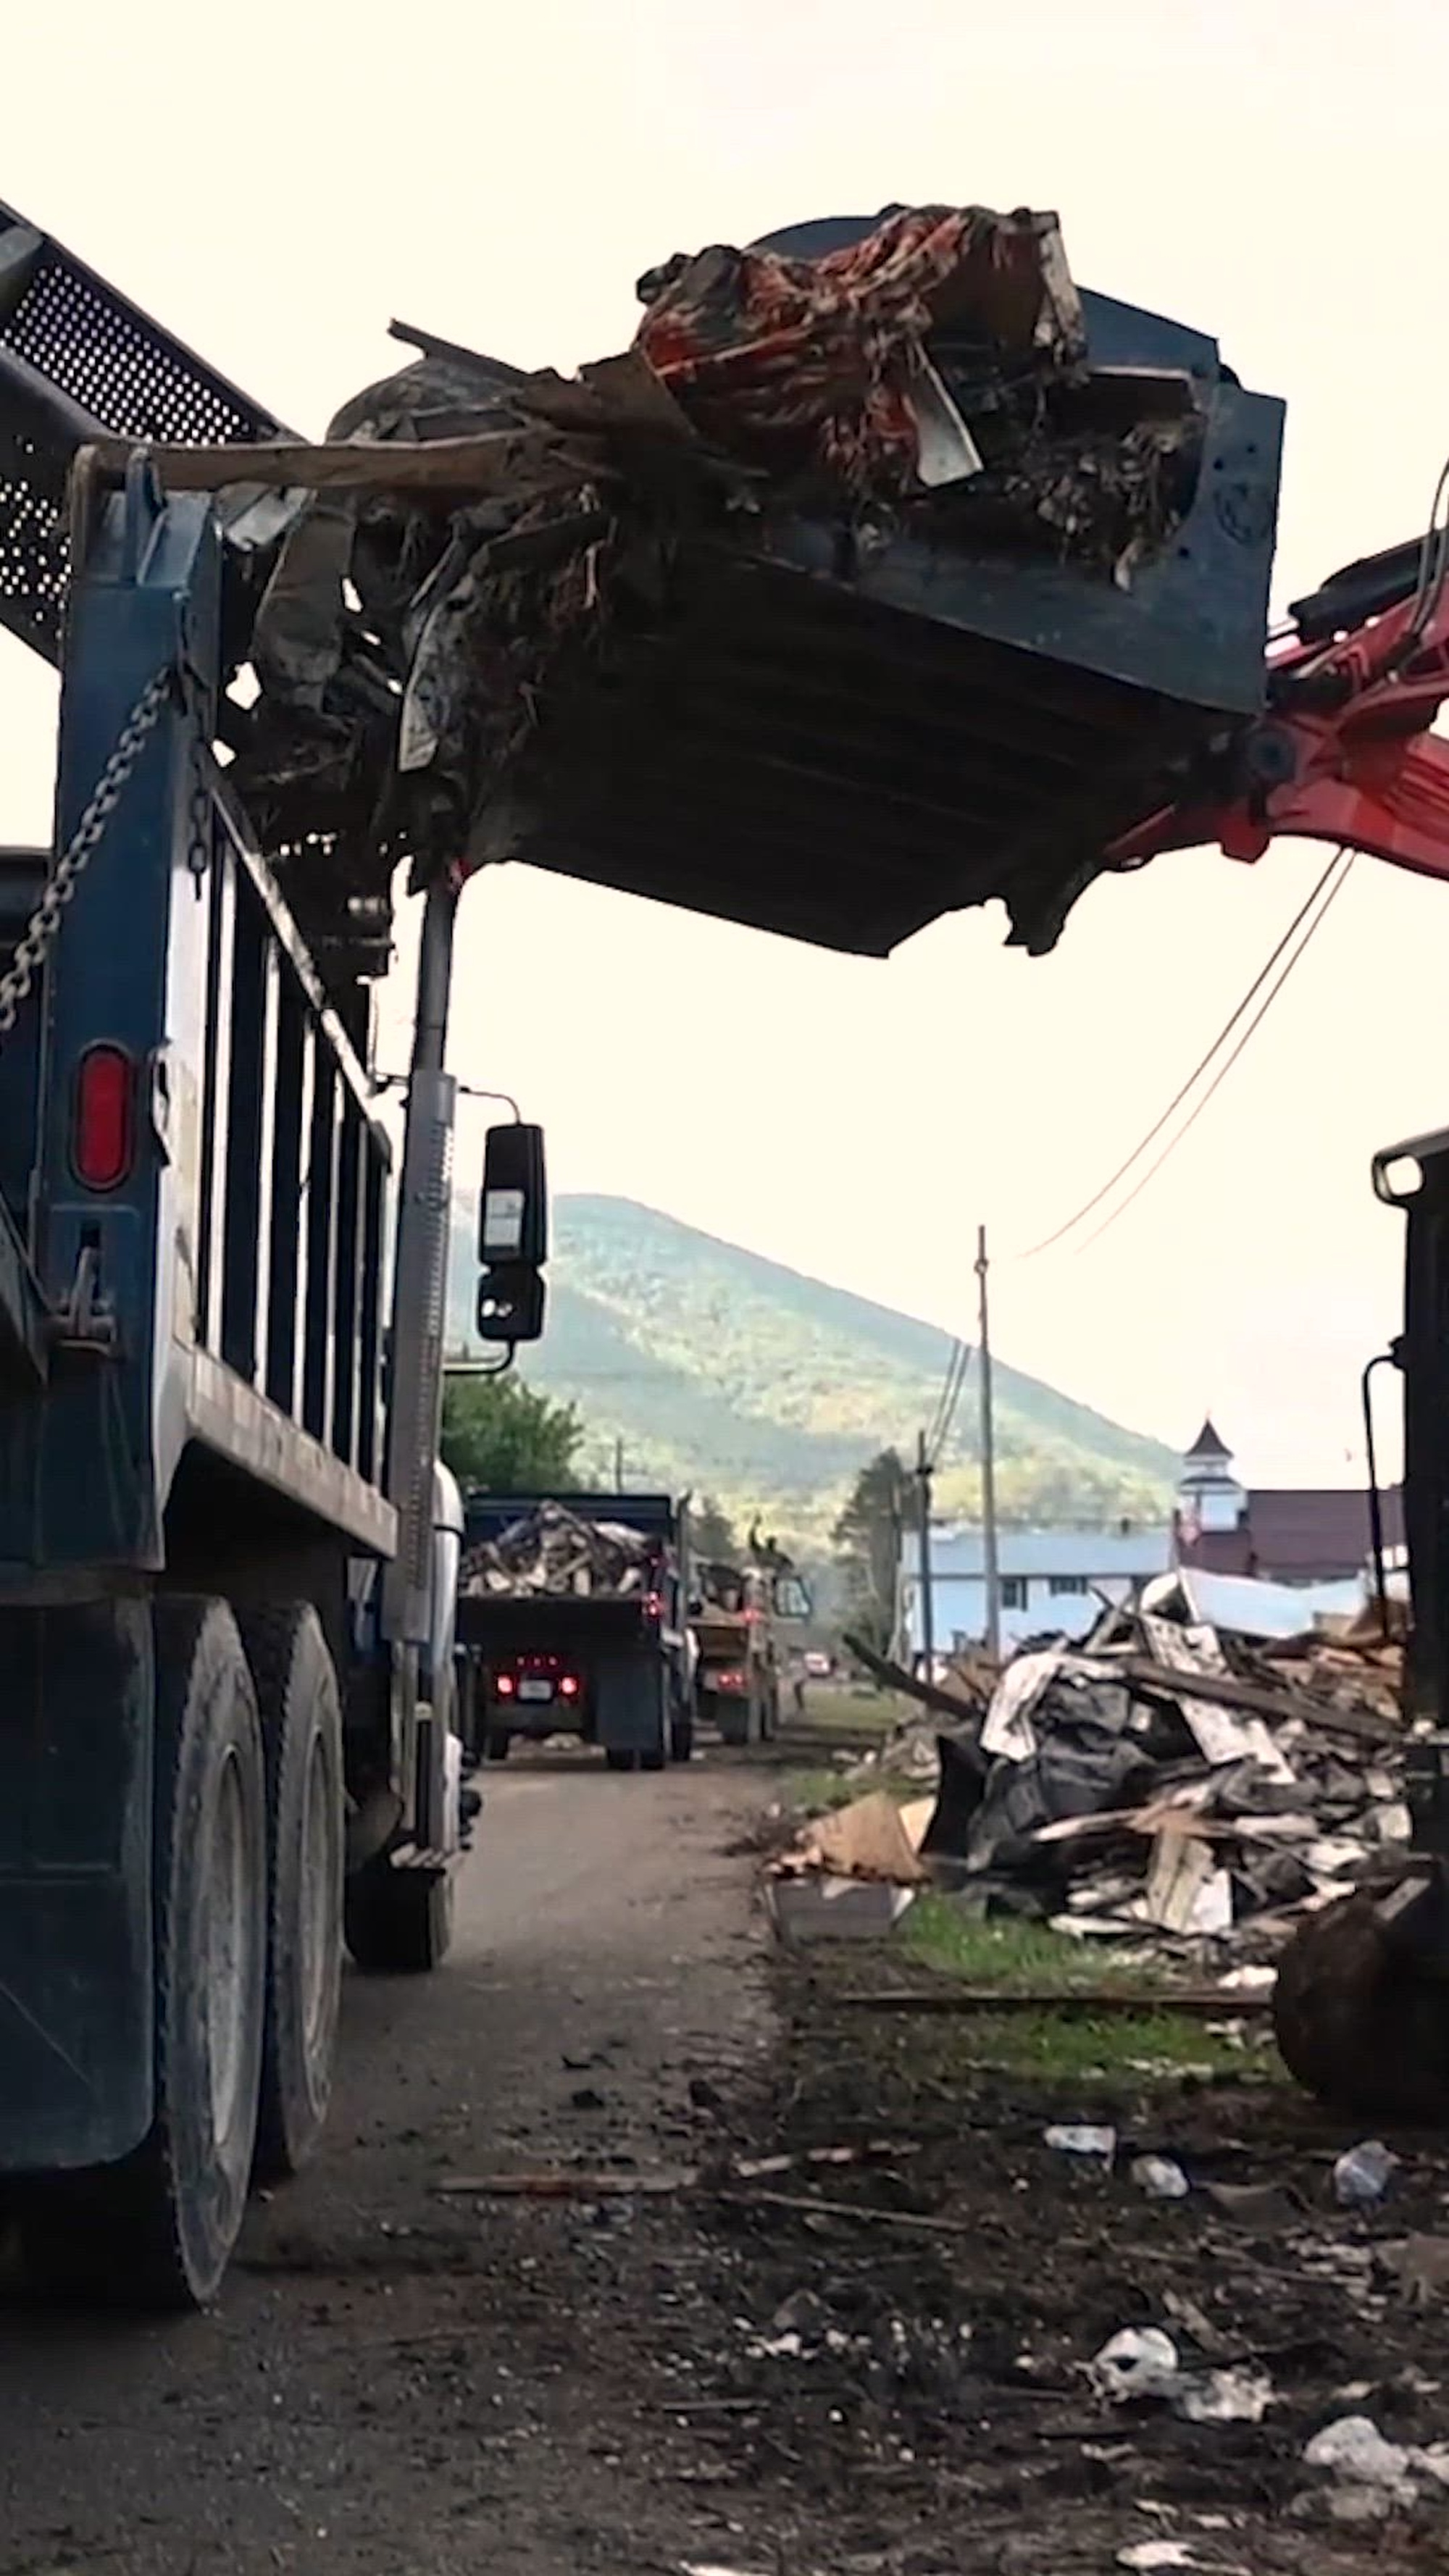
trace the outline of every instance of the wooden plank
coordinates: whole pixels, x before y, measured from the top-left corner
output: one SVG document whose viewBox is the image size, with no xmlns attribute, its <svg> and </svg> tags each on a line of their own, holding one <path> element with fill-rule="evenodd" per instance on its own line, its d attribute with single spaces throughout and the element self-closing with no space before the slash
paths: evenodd
<svg viewBox="0 0 1449 2576">
<path fill-rule="evenodd" d="M 1256 1715 L 1280 1725 L 1291 1719 L 1365 1743 L 1380 1745 L 1403 1744 L 1403 1727 L 1365 1710 L 1348 1710 L 1305 1693 L 1259 1685 L 1232 1675 L 1173 1668 L 1146 1657 L 1130 1656 L 1120 1659 L 1120 1677 L 1129 1685 L 1180 1701 L 1184 1696 Z"/>
<path fill-rule="evenodd" d="M 597 457 L 575 457 L 548 432 L 532 428 L 426 442 L 359 440 L 326 443 L 278 442 L 216 446 L 176 446 L 110 439 L 96 442 L 94 451 L 107 469 L 123 473 L 133 454 L 142 453 L 167 491 L 209 492 L 239 486 L 286 490 L 429 494 L 540 491 L 572 488 L 604 471 Z"/>
</svg>

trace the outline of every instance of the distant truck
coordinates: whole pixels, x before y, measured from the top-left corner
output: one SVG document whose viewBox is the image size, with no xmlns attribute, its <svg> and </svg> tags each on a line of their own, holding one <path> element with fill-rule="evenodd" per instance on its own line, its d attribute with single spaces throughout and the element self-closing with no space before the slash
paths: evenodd
<svg viewBox="0 0 1449 2576">
<path fill-rule="evenodd" d="M 809 1618 L 809 1593 L 788 1563 L 743 1565 L 708 1560 L 691 1566 L 690 1622 L 695 1644 L 695 1708 L 702 1723 L 713 1724 L 724 1743 L 742 1745 L 770 1740 L 779 1728 L 784 1659 L 777 1628 Z"/>
<path fill-rule="evenodd" d="M 601 1749 L 611 1770 L 654 1769 L 689 1758 L 693 1742 L 692 1651 L 685 1616 L 685 1512 L 668 1495 L 604 1493 L 485 1495 L 466 1496 L 457 1611 L 460 1693 L 465 1734 L 475 1755 L 492 1762 L 505 1761 L 515 1739 L 539 1741 L 567 1733 Z"/>
</svg>

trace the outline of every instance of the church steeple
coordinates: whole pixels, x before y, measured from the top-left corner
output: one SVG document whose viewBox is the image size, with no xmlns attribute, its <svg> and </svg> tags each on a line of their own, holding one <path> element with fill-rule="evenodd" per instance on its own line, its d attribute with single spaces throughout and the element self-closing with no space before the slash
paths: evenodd
<svg viewBox="0 0 1449 2576">
<path fill-rule="evenodd" d="M 1209 1413 L 1192 1447 L 1186 1452 L 1179 1487 L 1179 1523 L 1188 1532 L 1233 1530 L 1241 1525 L 1246 1509 L 1246 1494 L 1233 1473 L 1233 1454 L 1222 1438 Z"/>
</svg>

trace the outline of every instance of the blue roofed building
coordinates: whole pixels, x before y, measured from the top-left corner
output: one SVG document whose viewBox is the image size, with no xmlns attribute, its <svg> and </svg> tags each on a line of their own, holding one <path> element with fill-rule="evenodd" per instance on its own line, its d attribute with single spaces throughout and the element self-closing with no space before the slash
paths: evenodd
<svg viewBox="0 0 1449 2576">
<path fill-rule="evenodd" d="M 1106 1601 L 1125 1599 L 1139 1583 L 1168 1570 L 1173 1561 L 1173 1534 L 1167 1526 L 1123 1521 L 1105 1528 L 1001 1529 L 998 1539 L 1002 1645 L 1007 1650 L 1025 1639 L 1053 1632 L 1073 1639 L 1088 1633 Z M 930 1536 L 934 1650 L 939 1655 L 980 1643 L 987 1633 L 984 1534 L 979 1526 L 936 1523 Z M 924 1652 L 918 1534 L 910 1530 L 902 1538 L 899 1597 L 902 1641 L 912 1662 Z"/>
</svg>

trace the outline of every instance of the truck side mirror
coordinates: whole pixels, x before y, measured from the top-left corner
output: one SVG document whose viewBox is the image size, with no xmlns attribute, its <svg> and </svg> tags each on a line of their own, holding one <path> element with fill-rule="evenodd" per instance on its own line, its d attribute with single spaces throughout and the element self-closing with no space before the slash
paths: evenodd
<svg viewBox="0 0 1449 2576">
<path fill-rule="evenodd" d="M 477 1333 L 483 1342 L 511 1345 L 539 1339 L 543 1333 L 546 1303 L 546 1285 L 541 1272 L 522 1265 L 493 1265 L 480 1276 L 476 1312 Z"/>
<path fill-rule="evenodd" d="M 542 1269 L 548 1258 L 548 1213 L 543 1129 L 521 1122 L 493 1126 L 487 1133 L 479 1226 L 479 1258 L 484 1265 L 513 1264 Z"/>
<path fill-rule="evenodd" d="M 518 1120 L 488 1130 L 480 1204 L 478 1252 L 482 1266 L 475 1318 L 482 1341 L 511 1346 L 541 1338 L 547 1297 L 542 1272 L 548 1253 L 548 1212 L 543 1130 Z"/>
</svg>

